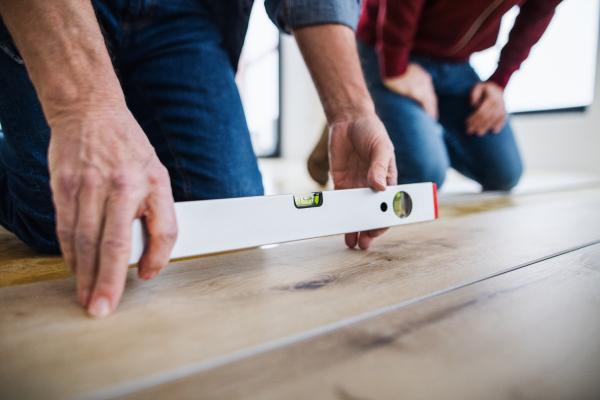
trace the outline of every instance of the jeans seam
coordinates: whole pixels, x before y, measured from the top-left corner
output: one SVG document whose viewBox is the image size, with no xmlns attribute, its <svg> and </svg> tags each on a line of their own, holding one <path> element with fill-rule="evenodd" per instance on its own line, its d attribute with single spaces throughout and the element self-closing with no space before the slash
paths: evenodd
<svg viewBox="0 0 600 400">
<path fill-rule="evenodd" d="M 189 180 L 187 175 L 185 174 L 180 161 L 181 159 L 168 135 L 168 130 L 165 125 L 158 107 L 147 94 L 140 85 L 137 84 L 133 78 L 131 80 L 133 86 L 148 103 L 153 111 L 154 115 L 153 119 L 157 122 L 160 131 L 167 145 L 169 151 L 175 162 L 177 172 L 181 175 L 183 183 L 184 195 L 186 199 L 190 200 Z"/>
</svg>

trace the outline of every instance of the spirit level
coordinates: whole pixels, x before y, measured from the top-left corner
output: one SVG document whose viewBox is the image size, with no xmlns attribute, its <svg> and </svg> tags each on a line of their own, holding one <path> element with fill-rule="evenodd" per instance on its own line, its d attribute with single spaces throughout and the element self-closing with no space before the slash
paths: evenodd
<svg viewBox="0 0 600 400">
<path fill-rule="evenodd" d="M 377 192 L 370 189 L 355 189 L 315 192 L 298 195 L 281 195 L 184 202 L 176 203 L 175 208 L 178 227 L 178 237 L 171 254 L 171 258 L 180 258 L 324 236 L 368 230 L 437 219 L 437 200 L 435 184 L 429 183 L 388 186 L 385 191 Z M 139 219 L 134 221 L 133 228 L 130 264 L 137 263 L 143 252 L 145 237 L 143 225 Z"/>
</svg>

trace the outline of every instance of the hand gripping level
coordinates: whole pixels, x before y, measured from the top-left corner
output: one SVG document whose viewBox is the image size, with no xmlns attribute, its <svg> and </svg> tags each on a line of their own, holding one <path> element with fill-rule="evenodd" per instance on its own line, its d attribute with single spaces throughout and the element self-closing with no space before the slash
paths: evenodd
<svg viewBox="0 0 600 400">
<path fill-rule="evenodd" d="M 315 192 L 298 195 L 280 195 L 183 202 L 175 204 L 178 232 L 178 236 L 170 257 L 173 259 L 247 248 L 264 245 L 374 229 L 432 220 L 438 217 L 436 187 L 434 183 L 419 183 L 386 187 L 386 191 L 376 192 L 370 189 L 355 189 Z M 142 255 L 147 234 L 141 220 L 137 219 L 133 224 L 130 264 L 136 264 Z"/>
</svg>

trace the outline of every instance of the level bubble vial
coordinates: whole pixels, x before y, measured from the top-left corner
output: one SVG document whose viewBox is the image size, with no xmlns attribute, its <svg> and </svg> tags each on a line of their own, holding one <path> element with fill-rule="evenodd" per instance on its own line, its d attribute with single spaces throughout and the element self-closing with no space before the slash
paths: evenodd
<svg viewBox="0 0 600 400">
<path fill-rule="evenodd" d="M 401 191 L 396 193 L 394 197 L 393 204 L 393 208 L 396 215 L 400 218 L 405 218 L 409 216 L 412 210 L 412 200 L 410 196 L 405 191 Z"/>
<path fill-rule="evenodd" d="M 323 203 L 323 196 L 322 192 L 312 192 L 312 193 L 293 195 L 295 207 L 299 209 L 308 208 L 320 207 Z"/>
</svg>

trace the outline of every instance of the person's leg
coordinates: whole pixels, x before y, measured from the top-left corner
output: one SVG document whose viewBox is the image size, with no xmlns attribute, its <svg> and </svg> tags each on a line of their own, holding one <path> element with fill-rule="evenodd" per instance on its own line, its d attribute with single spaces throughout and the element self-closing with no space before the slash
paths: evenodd
<svg viewBox="0 0 600 400">
<path fill-rule="evenodd" d="M 398 184 L 434 181 L 440 188 L 444 181 L 449 162 L 442 136 L 444 130 L 435 120 L 425 113 L 422 107 L 410 98 L 393 93 L 383 85 L 379 73 L 378 61 L 375 50 L 359 41 L 358 45 L 361 62 L 368 88 L 374 101 L 377 114 L 385 126 L 394 146 L 398 172 Z"/>
<path fill-rule="evenodd" d="M 47 165 L 47 152 L 50 136 L 50 130 L 47 124 L 35 91 L 28 74 L 8 31 L 0 18 L 0 122 L 4 136 L 0 138 L 0 225 L 17 235 L 21 240 L 34 249 L 42 252 L 59 253 L 59 247 L 55 231 L 54 212 L 49 184 L 49 173 Z"/>
<path fill-rule="evenodd" d="M 222 43 L 222 36 L 202 1 L 164 0 L 160 1 L 139 1 L 139 8 L 132 8 L 123 24 L 123 38 L 115 52 L 116 63 L 129 108 L 154 146 L 161 161 L 168 168 L 176 201 L 263 195 L 262 181 L 253 149 L 241 102 L 234 79 L 234 72 Z"/>
<path fill-rule="evenodd" d="M 522 174 L 523 168 L 518 149 L 510 123 L 506 124 L 502 131 L 496 134 L 489 132 L 483 136 L 471 135 L 466 134 L 465 120 L 473 111 L 468 97 L 452 97 L 440 96 L 440 120 L 445 128 L 445 139 L 452 167 L 462 174 L 476 181 L 482 185 L 483 190 L 500 190 L 507 191 L 516 186 Z"/>
<path fill-rule="evenodd" d="M 470 102 L 470 93 L 473 87 L 479 80 L 475 72 L 467 62 L 463 64 L 448 64 L 442 67 L 445 71 L 444 78 L 438 77 L 436 84 L 440 117 L 440 122 L 444 128 L 444 138 L 452 167 L 464 175 L 476 181 L 482 185 L 483 190 L 510 190 L 518 183 L 523 169 L 517 145 L 509 122 L 498 135 L 488 131 L 484 136 L 470 135 L 466 134 L 466 120 L 475 111 Z"/>
<path fill-rule="evenodd" d="M 123 65 L 131 68 L 123 72 L 124 89 L 130 104 L 171 173 L 176 198 L 180 200 L 225 197 L 262 194 L 262 182 L 252 150 L 240 100 L 233 79 L 233 71 L 220 44 L 220 33 L 212 25 L 203 23 L 211 20 L 202 7 L 195 11 L 171 3 L 173 12 L 155 29 L 151 30 L 141 42 L 155 45 L 151 52 L 137 54 L 144 62 Z M 44 252 L 59 253 L 59 248 L 55 232 L 54 213 L 49 184 L 47 157 L 50 132 L 36 94 L 8 31 L 0 21 L 0 121 L 4 134 L 0 141 L 0 224 L 15 234 L 32 248 Z M 155 1 L 140 1 L 96 0 L 95 4 L 110 50 L 117 61 L 126 57 L 119 52 L 125 47 L 121 32 L 149 25 L 147 15 L 137 20 L 126 20 L 134 15 L 137 5 L 156 13 Z M 167 23 L 171 17 L 179 20 L 178 28 Z M 135 60 L 131 53 L 139 43 L 134 43 L 125 50 Z M 202 2 L 188 2 L 193 8 Z M 173 42 L 173 36 L 182 39 L 177 43 Z M 199 46 L 195 40 L 204 38 Z M 187 51 L 191 57 L 181 57 Z M 168 79 L 182 75 L 183 79 Z"/>
</svg>

